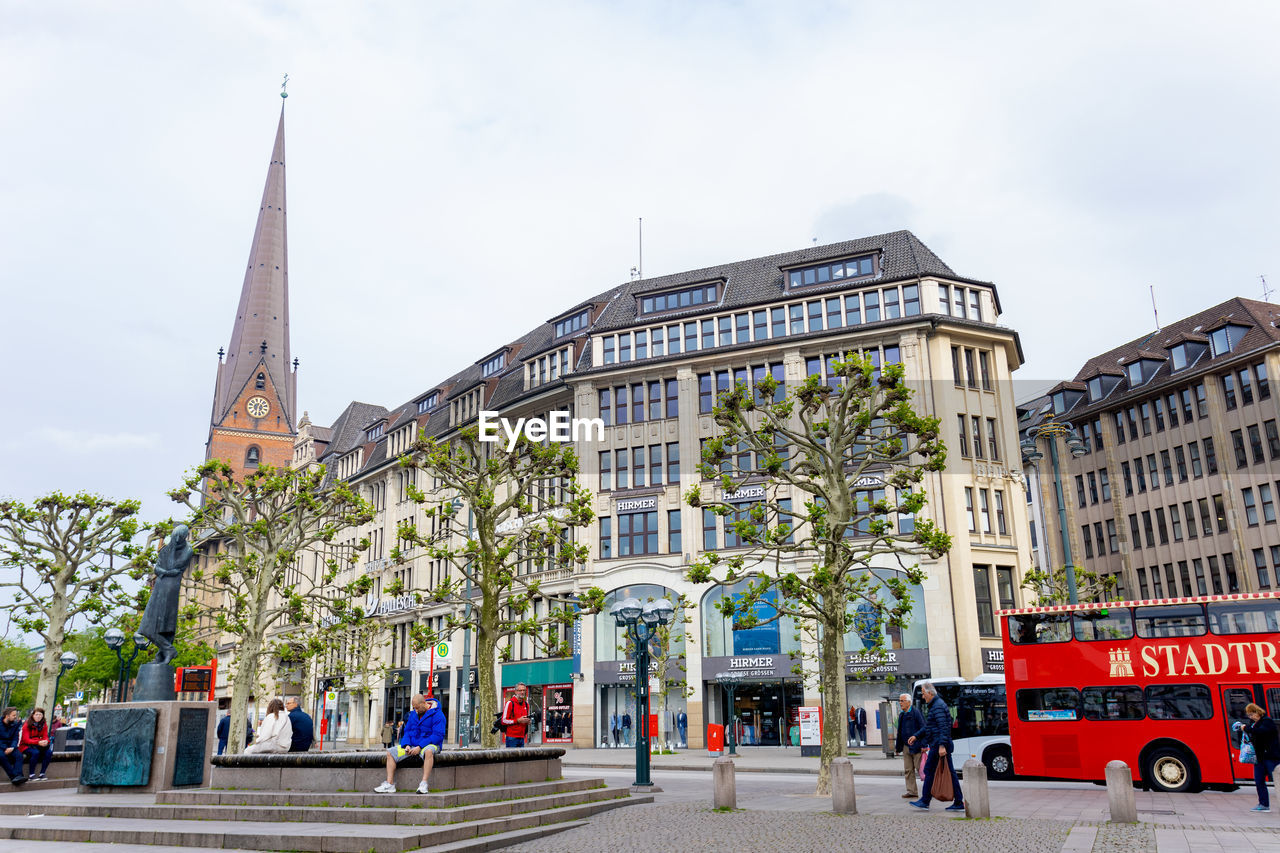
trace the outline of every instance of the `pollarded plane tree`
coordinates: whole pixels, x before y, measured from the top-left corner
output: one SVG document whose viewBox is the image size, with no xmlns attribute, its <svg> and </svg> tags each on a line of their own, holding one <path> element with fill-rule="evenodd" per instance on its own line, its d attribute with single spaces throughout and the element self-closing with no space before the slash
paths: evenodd
<svg viewBox="0 0 1280 853">
<path fill-rule="evenodd" d="M 741 382 L 721 393 L 711 413 L 720 433 L 704 442 L 702 476 L 717 481 L 722 493 L 718 500 L 706 500 L 697 485 L 686 492 L 686 501 L 725 517 L 726 534 L 735 536 L 741 547 L 728 552 L 709 552 L 692 565 L 687 576 L 695 583 L 741 584 L 741 593 L 721 598 L 719 606 L 738 628 L 748 628 L 789 617 L 816 647 L 817 678 L 824 710 L 818 794 L 830 793 L 830 761 L 846 754 L 844 698 L 846 631 L 855 626 L 863 637 L 878 637 L 859 659 L 856 675 L 866 676 L 878 666 L 885 627 L 904 627 L 911 612 L 911 587 L 923 581 L 918 557 L 938 558 L 949 550 L 951 538 L 929 520 L 917 517 L 926 504 L 924 475 L 945 469 L 946 457 L 937 419 L 916 413 L 899 363 L 880 367 L 872 357 L 851 353 L 826 360 L 825 375 L 811 375 L 788 394 L 771 375 L 760 376 L 751 386 Z M 747 508 L 731 499 L 746 483 L 763 485 L 764 496 Z"/>
<path fill-rule="evenodd" d="M 493 674 L 499 655 L 511 655 L 511 642 L 526 637 L 553 658 L 570 654 L 565 634 L 582 612 L 596 612 L 603 603 L 604 592 L 595 587 L 578 593 L 554 594 L 544 588 L 542 571 L 585 564 L 590 549 L 574 541 L 572 530 L 588 526 L 594 518 L 591 493 L 578 483 L 579 461 L 570 444 L 534 442 L 522 434 L 512 444 L 481 441 L 478 429 L 471 425 L 442 440 L 420 436 L 400 464 L 421 470 L 438 485 L 431 498 L 415 485 L 409 486 L 409 496 L 423 508 L 425 530 L 408 518 L 399 525 L 391 560 L 404 563 L 413 549 L 421 549 L 416 555 L 443 562 L 449 571 L 430 590 L 410 592 L 417 604 L 445 605 L 444 619 L 437 623 L 415 623 L 412 630 L 412 650 L 420 651 L 466 627 L 475 632 L 479 719 L 487 723 L 498 710 L 499 697 Z M 482 726 L 484 747 L 497 746 L 497 735 Z"/>
<path fill-rule="evenodd" d="M 154 540 L 139 544 L 134 541 L 141 531 L 138 500 L 118 501 L 84 492 L 71 495 L 53 491 L 28 503 L 15 500 L 0 500 L 0 589 L 9 592 L 0 609 L 21 632 L 40 635 L 44 644 L 34 705 L 50 710 L 58 701 L 53 695 L 68 632 L 77 618 L 96 625 L 132 601 L 121 580 L 140 580 L 155 560 Z"/>
<path fill-rule="evenodd" d="M 211 567 L 192 569 L 192 584 L 206 596 L 187 605 L 187 617 L 204 608 L 219 633 L 235 642 L 231 677 L 231 724 L 228 750 L 243 750 L 248 697 L 258 689 L 263 665 L 297 660 L 317 620 L 315 604 L 323 598 L 326 579 L 355 562 L 368 545 L 367 539 L 335 546 L 337 536 L 368 522 L 374 515 L 372 506 L 340 480 L 327 483 L 324 465 L 302 470 L 262 466 L 237 480 L 229 464 L 214 459 L 194 470 L 181 487 L 170 492 L 171 499 L 190 508 L 193 547 L 209 552 Z M 303 552 L 321 552 L 327 556 L 321 571 L 304 570 Z"/>
</svg>

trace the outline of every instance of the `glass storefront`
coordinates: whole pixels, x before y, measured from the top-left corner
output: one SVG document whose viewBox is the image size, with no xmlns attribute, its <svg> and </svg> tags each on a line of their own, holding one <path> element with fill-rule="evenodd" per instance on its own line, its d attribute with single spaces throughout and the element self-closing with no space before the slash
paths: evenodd
<svg viewBox="0 0 1280 853">
<path fill-rule="evenodd" d="M 743 683 L 738 686 L 734 694 L 733 710 L 736 721 L 735 734 L 738 746 L 771 746 L 792 745 L 791 728 L 797 724 L 798 709 L 803 703 L 803 687 L 800 680 L 790 681 Z M 714 681 L 705 685 L 708 698 L 715 697 L 708 703 L 714 710 L 712 722 L 724 722 L 730 715 L 728 691 Z"/>
</svg>

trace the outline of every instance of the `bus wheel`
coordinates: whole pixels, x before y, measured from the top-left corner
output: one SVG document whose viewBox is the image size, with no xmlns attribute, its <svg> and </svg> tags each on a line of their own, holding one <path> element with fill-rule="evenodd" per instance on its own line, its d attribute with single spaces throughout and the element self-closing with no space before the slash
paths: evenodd
<svg viewBox="0 0 1280 853">
<path fill-rule="evenodd" d="M 993 779 L 1010 779 L 1015 775 L 1010 747 L 1003 745 L 998 745 L 986 750 L 983 756 L 983 762 L 987 768 L 989 777 Z"/>
<path fill-rule="evenodd" d="M 1152 752 L 1147 763 L 1146 776 L 1153 788 L 1165 792 L 1184 792 L 1192 790 L 1196 783 L 1197 769 L 1193 759 L 1184 751 L 1175 747 L 1161 747 Z"/>
</svg>

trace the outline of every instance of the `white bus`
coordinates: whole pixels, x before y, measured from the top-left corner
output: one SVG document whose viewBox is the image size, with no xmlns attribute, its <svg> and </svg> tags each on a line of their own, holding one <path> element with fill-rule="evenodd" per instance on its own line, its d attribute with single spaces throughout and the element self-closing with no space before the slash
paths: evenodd
<svg viewBox="0 0 1280 853">
<path fill-rule="evenodd" d="M 1014 768 L 1010 743 L 1005 681 L 1002 674 L 989 674 L 972 680 L 950 677 L 917 680 L 914 684 L 913 699 L 923 715 L 927 713 L 919 686 L 929 680 L 933 683 L 939 695 L 947 704 L 953 721 L 952 737 L 955 751 L 955 763 L 958 770 L 968 758 L 975 758 L 985 763 L 990 779 L 1008 779 L 1014 776 Z"/>
</svg>

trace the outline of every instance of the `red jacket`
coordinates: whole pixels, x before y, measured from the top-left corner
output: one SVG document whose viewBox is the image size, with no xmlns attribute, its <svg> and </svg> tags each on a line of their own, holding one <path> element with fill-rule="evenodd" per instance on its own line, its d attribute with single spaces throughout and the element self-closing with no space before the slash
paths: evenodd
<svg viewBox="0 0 1280 853">
<path fill-rule="evenodd" d="M 505 736 L 509 738 L 525 738 L 527 733 L 527 725 L 523 723 L 517 723 L 518 718 L 529 716 L 529 707 L 526 701 L 521 703 L 514 696 L 505 703 L 501 722 L 506 727 Z"/>
<path fill-rule="evenodd" d="M 52 741 L 47 722 L 42 722 L 38 728 L 33 728 L 29 719 L 23 723 L 20 736 L 19 748 L 24 750 L 31 747 L 40 748 L 39 743 L 40 740 L 47 740 Z"/>
</svg>

